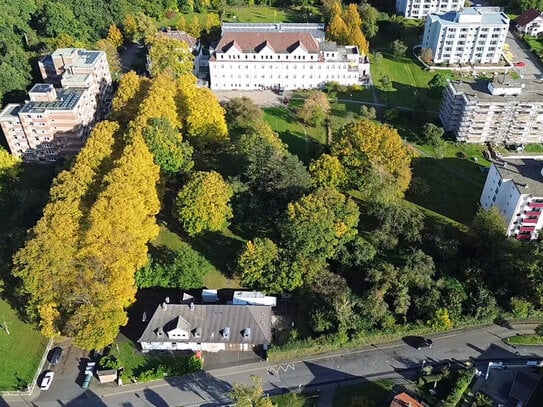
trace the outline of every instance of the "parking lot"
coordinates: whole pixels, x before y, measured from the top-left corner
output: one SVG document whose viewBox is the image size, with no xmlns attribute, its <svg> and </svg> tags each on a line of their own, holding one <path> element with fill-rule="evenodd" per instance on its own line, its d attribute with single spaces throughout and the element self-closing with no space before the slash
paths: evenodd
<svg viewBox="0 0 543 407">
<path fill-rule="evenodd" d="M 527 79 L 540 79 L 543 69 L 537 59 L 530 51 L 526 44 L 520 39 L 515 37 L 511 31 L 507 34 L 506 44 L 508 45 L 510 54 L 514 57 L 511 62 L 516 63 L 521 61 L 525 63 L 525 66 L 521 68 L 515 68 L 516 71 Z"/>
</svg>

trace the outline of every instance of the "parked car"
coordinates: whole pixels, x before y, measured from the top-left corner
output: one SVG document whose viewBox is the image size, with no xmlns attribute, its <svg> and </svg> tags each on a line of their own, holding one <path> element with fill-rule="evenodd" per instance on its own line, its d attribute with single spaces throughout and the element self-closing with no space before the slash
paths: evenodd
<svg viewBox="0 0 543 407">
<path fill-rule="evenodd" d="M 86 373 L 84 380 L 82 384 L 82 388 L 84 389 L 88 389 L 89 386 L 92 379 L 93 375 L 92 373 Z"/>
<path fill-rule="evenodd" d="M 45 391 L 49 389 L 52 383 L 54 376 L 54 372 L 52 371 L 46 371 L 43 376 L 40 382 L 40 389 Z"/>
<path fill-rule="evenodd" d="M 62 359 L 63 351 L 63 349 L 59 347 L 55 347 L 57 348 L 54 348 L 51 354 L 51 364 L 54 366 L 58 365 Z"/>
<path fill-rule="evenodd" d="M 407 336 L 403 338 L 403 339 L 405 343 L 419 350 L 425 348 L 430 348 L 433 346 L 433 342 L 431 339 L 420 337 L 422 336 Z"/>
<path fill-rule="evenodd" d="M 525 67 L 526 63 L 525 65 L 525 62 L 521 61 L 514 64 L 515 67 L 521 67 L 519 68 Z"/>
</svg>

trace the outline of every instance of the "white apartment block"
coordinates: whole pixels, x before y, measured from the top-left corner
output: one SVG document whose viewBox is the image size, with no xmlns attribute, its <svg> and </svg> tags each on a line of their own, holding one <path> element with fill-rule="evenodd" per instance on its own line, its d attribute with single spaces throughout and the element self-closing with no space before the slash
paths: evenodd
<svg viewBox="0 0 543 407">
<path fill-rule="evenodd" d="M 51 162 L 65 156 L 75 155 L 80 150 L 96 120 L 104 113 L 104 102 L 110 97 L 111 87 L 111 79 L 105 51 L 90 51 L 79 49 L 59 49 L 38 63 L 43 79 L 52 83 L 35 84 L 28 93 L 29 100 L 21 104 L 8 104 L 0 113 L 0 126 L 12 154 L 22 158 L 28 162 Z"/>
<path fill-rule="evenodd" d="M 504 218 L 507 227 L 506 232 L 507 236 L 515 237 L 520 240 L 528 240 L 537 239 L 540 231 L 543 226 L 543 216 L 541 216 L 543 209 L 543 162 L 532 158 L 520 159 L 512 159 L 506 158 L 493 163 L 489 170 L 485 184 L 481 195 L 480 202 L 483 208 L 488 209 L 493 206 L 497 208 Z"/>
<path fill-rule="evenodd" d="M 396 7 L 397 13 L 407 18 L 421 19 L 424 18 L 430 14 L 444 14 L 451 11 L 460 11 L 464 6 L 465 0 L 396 0 Z"/>
<path fill-rule="evenodd" d="M 470 7 L 458 12 L 452 12 L 441 15 L 431 14 L 427 17 L 422 44 L 422 48 L 432 49 L 433 55 L 433 62 L 437 64 L 443 63 L 454 64 L 495 64 L 499 63 L 509 27 L 509 18 L 496 7 Z"/>
<path fill-rule="evenodd" d="M 543 143 L 543 82 L 536 80 L 514 80 L 506 76 L 498 76 L 491 81 L 483 80 L 473 82 L 449 81 L 445 90 L 440 110 L 440 118 L 444 126 L 445 130 L 454 132 L 458 141 L 473 143 L 493 142 L 497 144 L 518 145 L 533 143 Z"/>
<path fill-rule="evenodd" d="M 306 89 L 322 87 L 327 82 L 337 82 L 343 85 L 361 85 L 367 83 L 370 71 L 369 59 L 360 53 L 356 46 L 339 46 L 335 43 L 316 40 L 309 29 L 296 31 L 292 29 L 285 30 L 285 24 L 265 25 L 267 30 L 237 31 L 229 24 L 209 59 L 210 87 L 215 90 Z M 301 23 L 294 26 L 303 26 Z"/>
</svg>

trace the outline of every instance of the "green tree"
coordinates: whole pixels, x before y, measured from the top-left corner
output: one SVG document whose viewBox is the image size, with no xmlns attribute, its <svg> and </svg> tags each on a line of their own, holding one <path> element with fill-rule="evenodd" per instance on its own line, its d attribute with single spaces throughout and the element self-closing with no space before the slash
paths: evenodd
<svg viewBox="0 0 543 407">
<path fill-rule="evenodd" d="M 422 128 L 421 139 L 422 143 L 432 145 L 430 146 L 436 147 L 441 146 L 444 142 L 442 138 L 444 133 L 444 129 L 432 123 L 425 123 Z"/>
<path fill-rule="evenodd" d="M 420 57 L 424 63 L 425 63 L 428 65 L 432 63 L 433 59 L 433 53 L 432 49 L 428 48 L 424 48 L 421 50 Z"/>
<path fill-rule="evenodd" d="M 119 54 L 115 45 L 106 39 L 101 39 L 96 42 L 96 49 L 104 51 L 106 54 L 111 75 L 112 75 L 114 79 L 118 78 L 122 71 L 121 63 Z"/>
<path fill-rule="evenodd" d="M 288 205 L 286 217 L 281 226 L 282 241 L 289 250 L 296 256 L 316 258 L 329 258 L 333 256 L 338 245 L 342 244 L 351 240 L 356 236 L 359 217 L 359 211 L 357 206 L 351 199 L 346 197 L 333 188 L 321 188 Z"/>
<path fill-rule="evenodd" d="M 175 78 L 179 78 L 183 74 L 192 72 L 194 63 L 194 58 L 188 46 L 185 42 L 170 38 L 163 35 L 158 35 L 150 41 L 149 58 L 151 62 L 150 70 L 153 77 L 168 69 Z"/>
<path fill-rule="evenodd" d="M 379 13 L 377 9 L 371 6 L 369 3 L 364 2 L 359 6 L 359 10 L 362 21 L 362 28 L 364 33 L 367 38 L 373 38 L 377 33 L 379 28 L 378 21 L 379 17 Z"/>
<path fill-rule="evenodd" d="M 253 129 L 258 121 L 259 123 L 263 118 L 263 112 L 250 98 L 243 96 L 245 97 L 235 97 L 229 100 L 224 106 L 226 111 L 225 116 L 226 121 L 231 128 L 235 128 L 243 130 Z"/>
<path fill-rule="evenodd" d="M 300 109 L 298 110 L 297 115 L 303 122 L 316 126 L 321 126 L 328 117 L 331 111 L 331 107 L 326 94 L 320 91 L 312 91 L 306 99 Z"/>
<path fill-rule="evenodd" d="M 377 113 L 375 108 L 370 106 L 362 105 L 360 111 L 360 115 L 365 119 L 371 120 L 375 120 L 377 117 Z"/>
<path fill-rule="evenodd" d="M 125 17 L 124 24 L 124 32 L 126 37 L 133 42 L 146 43 L 150 40 L 155 38 L 157 32 L 157 28 L 154 19 L 141 12 L 130 14 Z"/>
<path fill-rule="evenodd" d="M 185 230 L 188 234 L 192 236 L 200 234 L 206 231 L 222 231 L 227 227 L 228 221 L 233 215 L 230 207 L 229 202 L 233 194 L 231 187 L 225 182 L 219 173 L 212 171 L 210 172 L 197 172 L 191 175 L 190 179 L 181 190 L 178 195 L 176 200 L 177 212 Z"/>
<path fill-rule="evenodd" d="M 153 118 L 144 130 L 143 135 L 149 149 L 153 155 L 155 162 L 164 172 L 172 174 L 179 173 L 188 173 L 192 168 L 194 164 L 192 158 L 193 148 L 187 143 L 182 141 L 181 134 L 172 125 L 168 119 L 161 119 Z"/>
<path fill-rule="evenodd" d="M 264 393 L 262 387 L 262 378 L 259 376 L 251 375 L 251 385 L 240 383 L 235 383 L 232 390 L 229 395 L 236 407 L 273 407 L 272 401 Z"/>
<path fill-rule="evenodd" d="M 422 237 L 421 233 L 424 226 L 424 213 L 413 207 L 405 205 L 400 202 L 381 203 L 380 202 L 370 205 L 368 212 L 377 219 L 378 226 L 372 233 L 371 238 L 381 247 L 391 250 L 398 246 L 399 242 L 404 242 L 408 244 L 416 243 L 420 241 Z"/>
<path fill-rule="evenodd" d="M 446 75 L 438 73 L 436 73 L 428 83 L 429 89 L 430 87 L 431 92 L 434 97 L 440 97 L 444 89 L 447 84 L 448 79 Z"/>
<path fill-rule="evenodd" d="M 406 55 L 407 47 L 404 43 L 404 42 L 398 39 L 396 39 L 391 43 L 390 48 L 391 51 L 395 58 L 404 58 Z"/>
</svg>

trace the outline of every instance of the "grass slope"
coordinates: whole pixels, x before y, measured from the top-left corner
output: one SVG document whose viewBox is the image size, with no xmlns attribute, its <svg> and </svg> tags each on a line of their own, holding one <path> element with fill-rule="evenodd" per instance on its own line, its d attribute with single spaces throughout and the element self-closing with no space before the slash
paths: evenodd
<svg viewBox="0 0 543 407">
<path fill-rule="evenodd" d="M 394 385 L 394 380 L 386 379 L 373 382 L 369 382 L 346 386 L 342 386 L 337 389 L 334 396 L 334 407 L 341 407 L 353 405 L 363 405 L 367 407 L 376 407 L 381 406 Z M 360 403 L 355 403 L 352 402 L 353 398 L 360 398 Z"/>
<path fill-rule="evenodd" d="M 0 391 L 13 390 L 24 388 L 31 382 L 38 367 L 45 348 L 47 343 L 47 339 L 39 333 L 34 325 L 27 324 L 18 319 L 16 312 L 4 301 L 0 299 L 0 322 L 2 325 L 6 324 L 10 333 L 9 336 L 4 329 L 0 330 L 0 359 L 1 363 L 0 376 Z"/>
</svg>

